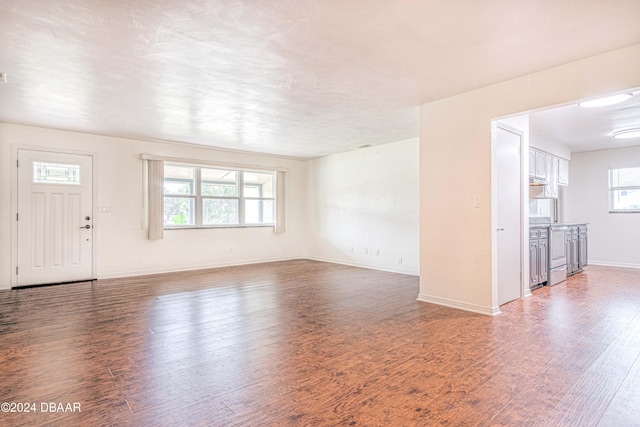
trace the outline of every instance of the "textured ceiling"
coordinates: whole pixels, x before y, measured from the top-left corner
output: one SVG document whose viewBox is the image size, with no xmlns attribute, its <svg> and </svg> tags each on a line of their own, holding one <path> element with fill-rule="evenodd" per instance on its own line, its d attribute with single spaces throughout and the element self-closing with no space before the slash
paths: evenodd
<svg viewBox="0 0 640 427">
<path fill-rule="evenodd" d="M 218 147 L 307 158 L 350 150 L 365 144 L 380 144 L 418 136 L 418 104 L 640 42 L 640 0 L 455 0 L 268 0 L 185 0 L 1 0 L 0 5 L 0 71 L 7 73 L 8 82 L 0 85 L 0 121 L 116 136 L 193 143 Z"/>
<path fill-rule="evenodd" d="M 640 88 L 627 92 L 635 94 L 632 98 L 624 102 L 610 106 L 593 108 L 583 108 L 575 104 L 558 107 L 536 112 L 530 114 L 530 126 L 531 130 L 562 143 L 570 148 L 571 152 L 578 152 L 591 151 L 640 145 L 640 138 L 628 139 L 613 139 L 613 131 L 635 128 L 640 128 Z"/>
</svg>

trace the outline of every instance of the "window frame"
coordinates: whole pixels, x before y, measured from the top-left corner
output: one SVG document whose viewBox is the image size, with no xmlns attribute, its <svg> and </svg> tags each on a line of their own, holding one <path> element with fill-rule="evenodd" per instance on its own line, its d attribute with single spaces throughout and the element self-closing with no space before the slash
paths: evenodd
<svg viewBox="0 0 640 427">
<path fill-rule="evenodd" d="M 636 166 L 635 167 L 631 167 L 613 168 L 608 168 L 608 187 L 609 209 L 609 213 L 640 213 L 640 208 L 626 209 L 614 209 L 615 201 L 615 193 L 618 191 L 624 191 L 635 190 L 640 191 L 640 179 L 636 184 L 638 185 L 617 186 L 613 186 L 614 177 L 613 176 L 615 172 L 624 169 L 640 169 L 640 167 Z"/>
<path fill-rule="evenodd" d="M 183 167 L 194 168 L 193 194 L 167 194 L 163 192 L 163 230 L 233 228 L 266 227 L 276 227 L 277 211 L 277 171 L 273 170 L 234 168 L 228 166 L 204 165 L 185 163 L 173 161 L 166 161 L 163 166 Z M 211 169 L 231 172 L 235 172 L 237 177 L 236 183 L 237 189 L 237 196 L 215 196 L 202 194 L 202 169 Z M 190 198 L 194 200 L 194 224 L 179 224 L 169 225 L 164 223 L 164 201 L 165 197 L 177 197 Z M 237 217 L 237 223 L 219 224 L 204 224 L 204 200 L 236 200 L 238 204 Z M 245 173 L 251 173 L 271 175 L 272 183 L 272 197 L 266 197 L 244 196 L 244 185 Z M 272 222 L 266 223 L 260 223 L 246 222 L 245 213 L 245 203 L 248 200 L 271 201 L 273 207 Z M 164 176 L 163 185 L 168 181 L 191 181 L 186 179 L 175 179 Z"/>
</svg>

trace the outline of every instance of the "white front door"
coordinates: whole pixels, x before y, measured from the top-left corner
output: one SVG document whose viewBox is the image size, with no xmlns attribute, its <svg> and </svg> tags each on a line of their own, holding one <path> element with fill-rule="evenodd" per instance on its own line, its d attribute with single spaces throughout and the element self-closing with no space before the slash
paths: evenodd
<svg viewBox="0 0 640 427">
<path fill-rule="evenodd" d="M 92 156 L 19 149 L 18 154 L 18 179 L 17 276 L 16 285 L 20 286 L 88 280 L 92 279 L 93 242 L 92 185 Z"/>
<path fill-rule="evenodd" d="M 522 297 L 521 268 L 521 220 L 522 216 L 521 209 L 521 152 L 522 135 L 515 131 L 498 124 L 496 128 L 497 135 L 497 227 L 498 301 L 500 305 Z"/>
</svg>

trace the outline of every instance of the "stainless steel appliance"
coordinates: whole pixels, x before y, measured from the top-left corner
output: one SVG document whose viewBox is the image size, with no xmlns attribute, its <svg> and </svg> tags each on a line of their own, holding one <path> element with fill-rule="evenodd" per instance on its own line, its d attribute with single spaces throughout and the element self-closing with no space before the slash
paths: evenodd
<svg viewBox="0 0 640 427">
<path fill-rule="evenodd" d="M 549 242 L 549 267 L 548 284 L 552 286 L 566 280 L 567 276 L 567 252 L 566 239 L 567 227 L 562 225 L 550 225 Z"/>
</svg>

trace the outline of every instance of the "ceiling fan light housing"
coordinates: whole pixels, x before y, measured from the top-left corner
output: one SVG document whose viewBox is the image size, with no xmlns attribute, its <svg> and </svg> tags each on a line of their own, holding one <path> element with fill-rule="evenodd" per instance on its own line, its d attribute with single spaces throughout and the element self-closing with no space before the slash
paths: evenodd
<svg viewBox="0 0 640 427">
<path fill-rule="evenodd" d="M 633 97 L 633 93 L 624 93 L 620 94 L 616 94 L 594 99 L 587 100 L 582 102 L 578 103 L 579 106 L 585 108 L 594 108 L 607 106 L 617 104 L 625 101 Z"/>
<path fill-rule="evenodd" d="M 625 129 L 616 131 L 612 134 L 614 138 L 619 139 L 625 139 L 640 138 L 640 128 L 634 128 L 632 129 Z"/>
</svg>

